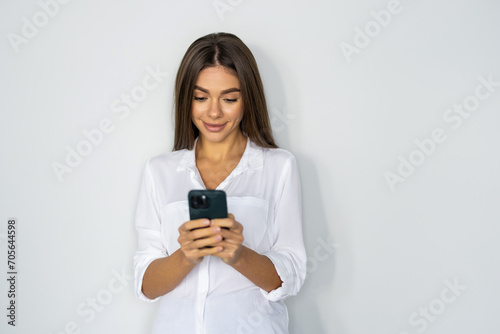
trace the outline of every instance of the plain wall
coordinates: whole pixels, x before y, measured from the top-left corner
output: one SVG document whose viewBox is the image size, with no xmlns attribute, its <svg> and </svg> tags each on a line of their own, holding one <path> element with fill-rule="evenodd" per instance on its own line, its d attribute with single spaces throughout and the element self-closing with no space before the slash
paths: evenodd
<svg viewBox="0 0 500 334">
<path fill-rule="evenodd" d="M 0 6 L 0 247 L 1 278 L 7 275 L 7 220 L 17 217 L 17 327 L 7 326 L 8 280 L 0 279 L 0 333 L 149 333 L 157 305 L 140 301 L 133 295 L 132 266 L 137 240 L 133 220 L 142 170 L 148 158 L 172 150 L 173 135 L 172 112 L 173 81 L 182 55 L 195 39 L 211 32 L 226 31 L 238 35 L 255 54 L 263 79 L 277 144 L 293 153 L 298 160 L 303 188 L 304 235 L 309 259 L 307 280 L 299 294 L 287 300 L 290 318 L 290 333 L 386 334 L 445 333 L 498 333 L 500 258 L 500 180 L 497 173 L 500 169 L 500 48 L 499 1 L 474 1 L 262 1 L 225 0 L 161 1 L 76 1 L 1 1 Z M 161 72 L 156 86 L 140 98 L 143 77 L 155 70 Z M 109 131 L 89 147 L 85 134 L 101 126 Z M 68 167 L 68 152 L 79 149 L 87 154 L 79 160 L 73 157 Z M 121 100 L 134 92 L 139 98 L 130 108 Z M 58 178 L 53 166 L 59 163 L 69 168 Z"/>
</svg>

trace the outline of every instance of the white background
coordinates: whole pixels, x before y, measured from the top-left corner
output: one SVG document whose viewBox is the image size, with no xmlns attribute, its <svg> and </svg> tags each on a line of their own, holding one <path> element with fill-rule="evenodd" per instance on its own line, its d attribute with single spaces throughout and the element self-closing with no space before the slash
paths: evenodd
<svg viewBox="0 0 500 334">
<path fill-rule="evenodd" d="M 196 38 L 220 30 L 237 34 L 255 54 L 263 79 L 277 143 L 297 156 L 303 185 L 304 231 L 309 260 L 307 281 L 298 295 L 288 300 L 291 333 L 387 334 L 442 333 L 498 333 L 500 258 L 500 194 L 500 142 L 499 127 L 500 87 L 478 89 L 489 96 L 473 105 L 480 77 L 500 83 L 499 2 L 491 0 L 465 1 L 402 0 L 382 27 L 372 15 L 388 8 L 389 1 L 256 1 L 222 0 L 227 10 L 218 13 L 212 0 L 175 1 L 70 1 L 45 21 L 38 1 L 1 1 L 0 5 L 0 181 L 0 278 L 6 276 L 7 218 L 18 218 L 17 259 L 18 285 L 16 329 L 7 325 L 7 280 L 0 280 L 0 333 L 149 333 L 157 305 L 139 301 L 134 295 L 130 278 L 136 241 L 133 219 L 141 174 L 147 159 L 172 149 L 173 135 L 172 112 L 173 80 L 183 53 Z M 60 182 L 52 166 L 56 162 L 64 164 L 69 149 L 86 140 L 83 131 L 95 129 L 103 119 L 110 119 L 114 127 L 71 172 L 64 173 Z M 148 67 L 170 73 L 124 118 L 111 110 L 112 103 L 142 84 Z M 447 110 L 466 101 L 472 104 L 470 115 L 459 123 L 444 120 Z M 403 158 L 420 164 L 391 187 L 385 173 L 397 173 Z M 428 146 L 428 155 L 421 154 L 415 141 L 430 139 L 435 128 L 441 128 L 446 141 Z M 371 28 L 368 44 L 347 57 L 340 46 L 361 44 L 360 32 Z M 41 26 L 20 44 L 11 43 L 13 33 L 21 37 L 27 21 Z M 455 293 L 446 284 L 459 284 Z"/>
</svg>

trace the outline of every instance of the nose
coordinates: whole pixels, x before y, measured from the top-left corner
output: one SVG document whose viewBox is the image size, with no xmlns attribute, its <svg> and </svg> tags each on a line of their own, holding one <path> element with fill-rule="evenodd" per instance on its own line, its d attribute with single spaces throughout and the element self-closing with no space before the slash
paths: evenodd
<svg viewBox="0 0 500 334">
<path fill-rule="evenodd" d="M 208 116 L 215 119 L 221 117 L 222 115 L 222 111 L 220 103 L 218 99 L 213 99 L 213 100 L 208 111 Z"/>
</svg>

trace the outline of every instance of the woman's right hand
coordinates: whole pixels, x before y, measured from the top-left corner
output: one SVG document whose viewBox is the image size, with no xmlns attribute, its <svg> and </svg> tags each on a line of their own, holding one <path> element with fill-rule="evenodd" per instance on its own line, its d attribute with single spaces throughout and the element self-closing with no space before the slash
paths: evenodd
<svg viewBox="0 0 500 334">
<path fill-rule="evenodd" d="M 215 254 L 223 250 L 223 247 L 214 245 L 222 240 L 221 227 L 217 226 L 211 226 L 211 221 L 207 219 L 197 219 L 188 221 L 180 226 L 178 230 L 179 234 L 178 241 L 181 246 L 181 250 L 184 256 L 190 263 L 195 264 L 201 262 L 204 256 Z"/>
</svg>

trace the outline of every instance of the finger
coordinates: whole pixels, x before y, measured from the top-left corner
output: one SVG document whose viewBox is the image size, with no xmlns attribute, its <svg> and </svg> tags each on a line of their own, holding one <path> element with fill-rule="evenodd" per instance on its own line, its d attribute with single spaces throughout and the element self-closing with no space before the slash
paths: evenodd
<svg viewBox="0 0 500 334">
<path fill-rule="evenodd" d="M 207 247 L 198 248 L 191 250 L 190 253 L 194 257 L 201 257 L 209 255 L 213 255 L 218 253 L 223 250 L 223 247 L 219 246 L 209 247 L 211 246 L 205 246 Z"/>
<path fill-rule="evenodd" d="M 234 257 L 238 252 L 238 246 L 234 245 L 232 245 L 224 241 L 220 243 L 219 243 L 217 247 L 221 250 L 217 252 L 210 255 L 216 256 L 224 260 L 227 260 Z"/>
<path fill-rule="evenodd" d="M 197 249 L 199 248 L 189 249 L 183 248 L 182 250 L 188 260 L 192 261 L 194 263 L 199 263 L 202 259 L 205 256 L 209 255 L 213 255 L 221 251 L 222 251 L 222 247 L 210 247 L 212 248 L 207 248 Z"/>
<path fill-rule="evenodd" d="M 226 243 L 224 247 L 222 243 L 219 243 L 219 245 L 215 247 L 210 248 L 213 249 L 217 248 L 217 251 L 211 254 L 212 255 L 217 257 L 224 258 L 228 257 L 231 253 L 230 248 L 232 246 L 228 246 Z"/>
<path fill-rule="evenodd" d="M 199 247 L 190 245 L 190 244 L 194 242 L 214 235 L 220 231 L 220 227 L 214 226 L 216 227 L 208 227 L 197 229 L 190 231 L 180 232 L 177 240 L 181 246 L 187 247 L 189 246 L 195 249 Z"/>
<path fill-rule="evenodd" d="M 208 237 L 220 232 L 221 228 L 222 227 L 216 226 L 208 226 L 210 227 L 206 227 L 193 230 L 190 232 L 188 232 L 187 237 L 192 239 L 193 240 Z"/>
<path fill-rule="evenodd" d="M 242 225 L 238 223 L 238 222 L 234 220 L 234 216 L 231 214 L 229 215 L 232 216 L 227 218 L 213 219 L 212 221 L 212 225 L 215 226 L 225 227 L 229 229 L 237 228 L 237 227 Z"/>
<path fill-rule="evenodd" d="M 202 257 L 203 256 L 211 255 L 218 256 L 216 255 L 222 251 L 223 251 L 223 247 L 219 246 L 213 246 L 215 247 L 211 247 L 200 249 L 199 251 Z"/>
<path fill-rule="evenodd" d="M 239 223 L 235 221 L 232 225 L 233 226 L 227 227 L 223 226 L 222 229 L 224 231 L 229 231 L 234 232 L 238 234 L 242 234 L 243 232 L 243 226 Z"/>
<path fill-rule="evenodd" d="M 193 247 L 199 248 L 200 249 L 206 247 L 212 247 L 217 245 L 218 247 L 218 243 L 222 241 L 223 239 L 222 235 L 218 234 L 215 235 L 210 237 L 208 237 L 204 238 L 195 240 L 193 243 Z"/>
<path fill-rule="evenodd" d="M 223 240 L 217 243 L 217 247 L 221 247 L 223 248 L 222 252 L 226 252 L 234 250 L 238 248 L 238 245 L 233 244 L 227 241 L 227 240 Z"/>
<path fill-rule="evenodd" d="M 179 227 L 179 232 L 187 232 L 197 228 L 202 228 L 210 225 L 210 220 L 203 218 L 202 219 L 190 220 L 183 224 Z"/>
<path fill-rule="evenodd" d="M 241 231 L 227 230 L 222 229 L 220 233 L 222 236 L 224 241 L 226 241 L 234 245 L 238 245 L 243 243 L 244 239 L 243 235 L 242 235 Z"/>
</svg>

